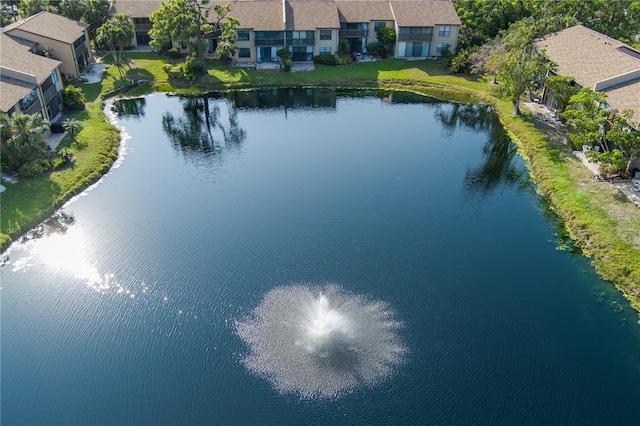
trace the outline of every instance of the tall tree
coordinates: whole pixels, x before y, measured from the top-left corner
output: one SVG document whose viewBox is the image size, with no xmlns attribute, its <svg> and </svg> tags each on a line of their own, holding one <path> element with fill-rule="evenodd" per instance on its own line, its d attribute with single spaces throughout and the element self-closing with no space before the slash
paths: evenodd
<svg viewBox="0 0 640 426">
<path fill-rule="evenodd" d="M 45 153 L 47 146 L 44 135 L 48 128 L 48 123 L 40 114 L 26 115 L 19 113 L 15 113 L 10 119 L 9 123 L 11 137 L 6 141 L 6 145 L 9 152 L 9 159 L 12 164 L 18 166 L 28 162 L 44 158 Z"/>
<path fill-rule="evenodd" d="M 562 113 L 569 103 L 571 97 L 578 93 L 578 89 L 570 83 L 574 81 L 573 77 L 556 75 L 548 78 L 546 81 L 546 88 L 552 95 L 556 106 Z"/>
<path fill-rule="evenodd" d="M 604 139 L 604 130 L 609 112 L 600 106 L 606 102 L 606 95 L 602 92 L 595 92 L 588 88 L 584 88 L 579 92 L 570 98 L 569 104 L 564 112 L 560 114 L 560 117 L 567 120 L 567 123 L 582 143 L 592 146 L 599 145 L 603 151 L 607 151 L 608 149 Z"/>
<path fill-rule="evenodd" d="M 622 153 L 623 157 L 626 162 L 626 169 L 629 170 L 631 162 L 636 158 L 640 157 L 640 132 L 632 129 L 628 124 L 632 119 L 634 110 L 628 109 L 623 111 L 621 116 L 617 115 L 614 117 L 612 127 L 606 134 L 606 140 L 613 145 L 618 147 Z"/>
<path fill-rule="evenodd" d="M 225 27 L 221 25 L 225 20 L 234 29 L 238 24 L 238 20 L 229 15 L 230 9 L 230 4 L 223 5 L 219 4 L 210 5 L 209 0 L 168 0 L 150 16 L 153 26 L 149 33 L 152 39 L 150 43 L 153 47 L 162 48 L 172 44 L 173 42 L 186 44 L 191 54 L 196 55 L 205 73 L 206 71 L 205 52 L 208 41 L 207 37 L 219 39 Z"/>
<path fill-rule="evenodd" d="M 85 0 L 62 0 L 58 7 L 61 14 L 67 18 L 79 21 L 84 15 L 87 9 Z"/>
<path fill-rule="evenodd" d="M 229 61 L 235 55 L 236 51 L 237 34 L 236 29 L 238 21 L 234 19 L 228 19 L 225 21 L 220 22 L 220 34 L 214 57 L 215 58 L 225 62 Z"/>
<path fill-rule="evenodd" d="M 514 107 L 514 115 L 520 115 L 519 103 L 521 96 L 530 90 L 542 84 L 549 70 L 555 66 L 546 60 L 543 55 L 535 51 L 533 47 L 533 40 L 540 30 L 529 18 L 512 24 L 507 31 L 501 32 L 499 38 L 496 42 L 496 49 L 489 59 L 491 66 L 495 69 L 500 82 L 499 89 L 503 97 L 511 101 Z"/>
<path fill-rule="evenodd" d="M 44 10 L 48 10 L 50 5 L 48 0 L 21 0 L 19 7 L 20 13 L 21 18 L 25 18 L 31 16 Z"/>
<path fill-rule="evenodd" d="M 96 42 L 100 44 L 110 46 L 115 64 L 120 66 L 124 57 L 124 47 L 128 45 L 135 34 L 135 30 L 133 22 L 129 16 L 124 14 L 116 14 L 99 27 L 96 33 Z M 116 52 L 116 47 L 119 47 L 120 56 Z"/>
<path fill-rule="evenodd" d="M 90 39 L 93 40 L 95 37 L 97 29 L 106 22 L 109 16 L 110 5 L 109 0 L 86 0 L 86 10 L 82 19 L 89 26 L 88 30 Z"/>
</svg>

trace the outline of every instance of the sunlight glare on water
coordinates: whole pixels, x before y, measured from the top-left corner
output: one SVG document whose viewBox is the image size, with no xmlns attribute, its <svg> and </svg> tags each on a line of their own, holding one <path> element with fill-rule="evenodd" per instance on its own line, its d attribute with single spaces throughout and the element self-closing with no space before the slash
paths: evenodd
<svg viewBox="0 0 640 426">
<path fill-rule="evenodd" d="M 20 257 L 13 262 L 13 271 L 18 272 L 27 270 L 36 265 L 41 265 L 59 272 L 68 274 L 77 280 L 85 283 L 90 287 L 99 292 L 104 293 L 112 289 L 119 293 L 126 293 L 132 297 L 136 296 L 121 285 L 114 282 L 114 273 L 101 273 L 95 264 L 90 261 L 87 256 L 89 252 L 89 238 L 80 226 L 70 228 L 66 233 L 52 233 L 43 238 L 32 239 L 25 243 L 26 252 L 24 256 Z"/>
</svg>

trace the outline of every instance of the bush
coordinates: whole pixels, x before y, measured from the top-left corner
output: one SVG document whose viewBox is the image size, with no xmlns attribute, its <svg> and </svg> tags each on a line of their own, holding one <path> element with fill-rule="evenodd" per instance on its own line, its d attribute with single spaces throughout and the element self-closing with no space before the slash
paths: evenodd
<svg viewBox="0 0 640 426">
<path fill-rule="evenodd" d="M 291 70 L 291 59 L 285 59 L 283 62 L 283 70 L 286 72 L 290 72 Z"/>
<path fill-rule="evenodd" d="M 338 48 L 338 52 L 337 52 L 339 56 L 346 56 L 350 53 L 349 50 L 349 43 L 347 39 L 341 39 L 339 42 Z"/>
<path fill-rule="evenodd" d="M 318 56 L 314 56 L 312 61 L 316 64 L 326 65 L 331 66 L 335 66 L 336 64 L 336 60 L 334 55 L 322 55 Z"/>
<path fill-rule="evenodd" d="M 59 151 L 54 159 L 50 161 L 50 166 L 52 170 L 57 170 L 69 164 L 73 161 L 73 153 L 68 148 L 64 148 Z"/>
<path fill-rule="evenodd" d="M 48 171 L 51 166 L 48 161 L 38 160 L 33 160 L 35 161 L 28 162 L 22 165 L 19 169 L 19 174 L 24 177 L 33 177 L 38 176 Z"/>
<path fill-rule="evenodd" d="M 82 91 L 83 90 L 79 88 L 71 85 L 64 88 L 63 93 L 63 107 L 72 111 L 77 111 L 84 110 L 85 106 L 86 100 Z"/>
<path fill-rule="evenodd" d="M 353 60 L 350 56 L 346 55 L 348 56 L 339 56 L 337 62 L 338 65 L 348 65 L 353 64 Z"/>
<path fill-rule="evenodd" d="M 189 57 L 182 65 L 183 77 L 188 80 L 194 80 L 198 77 L 204 74 L 206 70 L 204 68 L 200 63 L 198 59 L 194 57 Z"/>
<path fill-rule="evenodd" d="M 183 78 L 187 80 L 194 80 L 205 73 L 207 71 L 202 66 L 197 58 L 190 57 L 183 63 L 175 64 L 175 65 L 167 63 L 163 64 L 163 70 L 169 77 L 174 78 Z"/>
<path fill-rule="evenodd" d="M 177 59 L 181 56 L 179 48 L 174 47 L 167 50 L 166 53 L 167 56 L 172 59 Z"/>
</svg>

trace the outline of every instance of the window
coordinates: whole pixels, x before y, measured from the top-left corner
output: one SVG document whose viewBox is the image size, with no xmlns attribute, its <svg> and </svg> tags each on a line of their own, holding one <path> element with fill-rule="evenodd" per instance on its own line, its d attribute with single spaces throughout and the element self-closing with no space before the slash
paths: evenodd
<svg viewBox="0 0 640 426">
<path fill-rule="evenodd" d="M 374 23 L 374 30 L 377 31 L 378 29 L 386 26 L 386 22 L 378 21 Z"/>
<path fill-rule="evenodd" d="M 57 83 L 58 81 L 58 73 L 57 69 L 53 71 L 51 75 L 51 80 L 53 84 Z"/>
<path fill-rule="evenodd" d="M 331 47 L 320 47 L 319 50 L 319 54 L 322 55 L 332 55 Z"/>
<path fill-rule="evenodd" d="M 38 96 L 36 90 L 33 90 L 30 94 L 25 97 L 21 102 L 21 110 L 25 112 L 34 104 L 38 101 Z"/>
<path fill-rule="evenodd" d="M 437 53 L 441 53 L 447 49 L 448 49 L 449 45 L 448 43 L 438 43 L 437 46 Z"/>
<path fill-rule="evenodd" d="M 447 37 L 450 36 L 451 28 L 450 26 L 440 26 L 438 35 Z"/>
<path fill-rule="evenodd" d="M 237 33 L 237 41 L 249 41 L 250 39 L 250 34 L 248 30 L 238 30 Z"/>
<path fill-rule="evenodd" d="M 432 34 L 432 28 L 430 27 L 400 27 L 399 29 L 399 33 L 405 35 L 409 35 L 409 34 L 413 35 L 426 34 Z"/>
<path fill-rule="evenodd" d="M 313 40 L 314 38 L 314 32 L 312 31 L 288 31 L 287 34 L 287 38 L 298 40 Z M 320 30 L 323 31 L 325 30 Z"/>
<path fill-rule="evenodd" d="M 320 30 L 320 40 L 331 40 L 332 38 L 332 31 L 330 30 Z"/>
<path fill-rule="evenodd" d="M 76 49 L 80 46 L 85 43 L 86 39 L 85 35 L 83 33 L 83 35 L 74 41 L 73 45 L 74 49 Z"/>
<path fill-rule="evenodd" d="M 241 58 L 250 58 L 251 56 L 250 48 L 238 48 L 238 57 Z"/>
</svg>

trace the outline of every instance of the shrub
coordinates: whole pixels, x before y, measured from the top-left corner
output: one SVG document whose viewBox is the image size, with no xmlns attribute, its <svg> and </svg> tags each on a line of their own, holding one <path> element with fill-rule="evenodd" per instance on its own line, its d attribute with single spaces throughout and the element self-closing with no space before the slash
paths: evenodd
<svg viewBox="0 0 640 426">
<path fill-rule="evenodd" d="M 206 71 L 197 58 L 193 57 L 189 57 L 182 65 L 183 77 L 188 80 L 194 80 L 198 77 L 204 74 Z"/>
<path fill-rule="evenodd" d="M 348 56 L 339 56 L 337 62 L 338 65 L 348 65 L 353 64 L 353 60 L 350 56 L 346 55 Z"/>
<path fill-rule="evenodd" d="M 73 161 L 74 157 L 72 152 L 67 148 L 62 148 L 57 154 L 55 158 L 50 161 L 50 166 L 52 170 L 57 170 L 69 164 Z"/>
<path fill-rule="evenodd" d="M 283 70 L 286 72 L 290 72 L 291 68 L 291 59 L 285 59 L 283 62 Z"/>
<path fill-rule="evenodd" d="M 349 50 L 349 43 L 347 39 L 341 39 L 339 42 L 338 48 L 338 52 L 337 52 L 339 56 L 346 56 L 350 53 Z"/>
<path fill-rule="evenodd" d="M 62 158 L 67 161 L 70 162 L 73 160 L 73 152 L 66 148 L 62 148 L 58 153 L 58 157 Z"/>
<path fill-rule="evenodd" d="M 318 56 L 314 56 L 312 61 L 316 64 L 326 65 L 331 66 L 335 66 L 336 64 L 336 60 L 334 55 L 322 55 Z"/>
<path fill-rule="evenodd" d="M 86 101 L 82 89 L 71 85 L 64 88 L 63 93 L 63 106 L 67 109 L 73 111 L 77 111 L 84 110 Z"/>
<path fill-rule="evenodd" d="M 178 59 L 180 56 L 180 51 L 178 48 L 174 47 L 167 50 L 166 53 L 167 56 L 172 59 Z"/>
<path fill-rule="evenodd" d="M 48 171 L 50 167 L 49 161 L 38 160 L 34 160 L 26 163 L 22 165 L 19 169 L 19 174 L 24 177 L 33 177 L 38 176 Z"/>
</svg>

